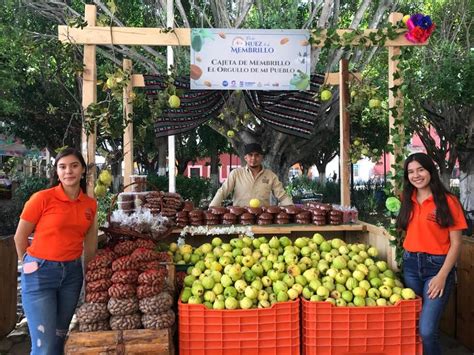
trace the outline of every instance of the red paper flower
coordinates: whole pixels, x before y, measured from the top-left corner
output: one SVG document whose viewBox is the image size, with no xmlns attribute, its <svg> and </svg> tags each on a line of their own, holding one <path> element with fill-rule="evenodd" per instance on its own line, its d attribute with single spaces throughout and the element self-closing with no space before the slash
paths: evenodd
<svg viewBox="0 0 474 355">
<path fill-rule="evenodd" d="M 408 31 L 405 36 L 408 40 L 414 43 L 422 43 L 426 42 L 432 33 L 436 26 L 431 22 L 431 18 L 429 16 L 425 16 L 421 14 L 416 14 L 411 16 L 409 20 L 406 23 Z"/>
</svg>

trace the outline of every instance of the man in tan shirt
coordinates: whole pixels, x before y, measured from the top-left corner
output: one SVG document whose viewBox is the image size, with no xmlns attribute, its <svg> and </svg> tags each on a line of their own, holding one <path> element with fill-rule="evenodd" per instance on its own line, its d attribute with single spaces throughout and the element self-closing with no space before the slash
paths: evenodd
<svg viewBox="0 0 474 355">
<path fill-rule="evenodd" d="M 249 206 L 250 199 L 259 199 L 262 206 L 270 206 L 270 194 L 271 192 L 282 206 L 293 205 L 293 201 L 287 194 L 277 176 L 271 170 L 266 169 L 262 166 L 263 156 L 263 152 L 259 143 L 253 143 L 245 145 L 244 156 L 247 166 L 232 170 L 227 179 L 217 192 L 209 206 L 221 206 L 223 200 L 233 191 L 233 206 Z"/>
</svg>

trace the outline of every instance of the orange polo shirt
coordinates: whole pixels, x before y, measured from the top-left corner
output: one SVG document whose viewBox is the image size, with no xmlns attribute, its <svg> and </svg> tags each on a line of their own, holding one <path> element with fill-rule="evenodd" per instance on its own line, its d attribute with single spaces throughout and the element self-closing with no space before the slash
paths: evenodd
<svg viewBox="0 0 474 355">
<path fill-rule="evenodd" d="M 447 195 L 447 200 L 454 224 L 446 228 L 442 228 L 436 221 L 436 206 L 432 195 L 419 204 L 416 198 L 416 189 L 412 195 L 413 211 L 408 226 L 405 240 L 403 244 L 404 249 L 410 252 L 422 252 L 437 255 L 444 255 L 448 253 L 450 246 L 450 241 L 449 232 L 457 230 L 462 230 L 467 228 L 466 222 L 462 207 L 457 199 L 451 195 Z"/>
<path fill-rule="evenodd" d="M 65 193 L 60 183 L 55 187 L 40 191 L 32 195 L 25 205 L 20 218 L 28 222 L 35 224 L 34 237 L 31 245 L 27 249 L 28 254 L 38 258 L 54 261 L 70 261 L 79 258 L 82 254 L 85 235 L 89 228 L 93 223 L 97 207 L 96 201 L 92 198 L 80 191 L 78 198 L 74 200 L 70 200 Z"/>
</svg>

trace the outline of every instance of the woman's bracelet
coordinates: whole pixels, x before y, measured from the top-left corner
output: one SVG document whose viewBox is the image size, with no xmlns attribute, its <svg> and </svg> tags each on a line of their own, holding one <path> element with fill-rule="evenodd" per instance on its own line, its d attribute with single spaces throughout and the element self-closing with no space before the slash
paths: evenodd
<svg viewBox="0 0 474 355">
<path fill-rule="evenodd" d="M 26 250 L 22 255 L 20 259 L 19 257 L 18 264 L 20 265 L 22 264 L 26 254 Z"/>
</svg>

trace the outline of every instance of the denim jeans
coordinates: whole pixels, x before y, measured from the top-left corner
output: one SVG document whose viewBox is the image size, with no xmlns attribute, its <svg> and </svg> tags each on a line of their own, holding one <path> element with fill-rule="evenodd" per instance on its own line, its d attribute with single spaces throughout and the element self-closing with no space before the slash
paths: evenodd
<svg viewBox="0 0 474 355">
<path fill-rule="evenodd" d="M 21 273 L 22 301 L 28 324 L 32 344 L 31 355 L 50 355 L 63 354 L 65 338 L 78 301 L 83 281 L 81 258 L 66 262 L 58 262 L 41 259 L 26 254 L 24 258 L 24 264 L 34 261 L 38 262 L 38 269 L 30 273 Z"/>
<path fill-rule="evenodd" d="M 452 269 L 448 275 L 442 297 L 437 297 L 433 299 L 429 299 L 427 294 L 429 287 L 429 283 L 433 277 L 437 275 L 447 257 L 444 255 L 435 255 L 423 253 L 413 253 L 405 251 L 403 255 L 403 271 L 405 286 L 413 289 L 417 295 L 423 298 L 423 303 L 419 323 L 419 332 L 423 342 L 424 354 L 435 355 L 441 354 L 441 347 L 439 341 L 439 325 L 440 319 L 454 287 L 455 281 L 455 268 Z"/>
</svg>

